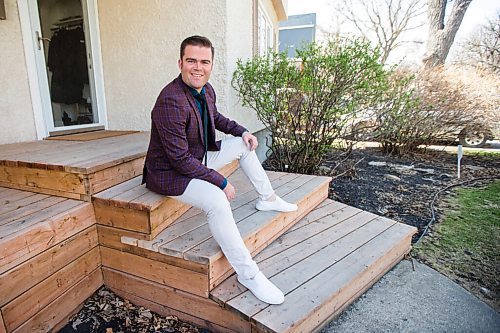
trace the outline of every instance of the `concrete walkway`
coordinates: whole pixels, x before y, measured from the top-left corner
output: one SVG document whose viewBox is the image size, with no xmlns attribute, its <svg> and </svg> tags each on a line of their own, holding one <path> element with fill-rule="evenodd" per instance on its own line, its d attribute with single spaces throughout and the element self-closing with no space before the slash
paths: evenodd
<svg viewBox="0 0 500 333">
<path fill-rule="evenodd" d="M 344 311 L 338 319 L 330 322 L 320 333 L 403 332 L 462 332 L 466 333 L 477 332 L 500 333 L 500 315 L 495 310 L 443 275 L 425 265 L 415 262 L 415 271 L 413 271 L 411 261 L 404 260 L 388 273 L 360 298 Z"/>
</svg>

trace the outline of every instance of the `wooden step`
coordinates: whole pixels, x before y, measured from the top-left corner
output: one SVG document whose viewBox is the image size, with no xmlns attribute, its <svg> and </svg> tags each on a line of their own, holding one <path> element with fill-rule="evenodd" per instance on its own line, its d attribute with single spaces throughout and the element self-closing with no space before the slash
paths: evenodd
<svg viewBox="0 0 500 333">
<path fill-rule="evenodd" d="M 234 274 L 212 291 L 209 296 L 225 308 L 230 309 L 250 322 L 253 328 L 252 332 L 309 332 L 318 330 L 328 321 L 337 315 L 399 261 L 411 249 L 411 237 L 416 232 L 415 228 L 366 212 L 327 199 L 291 229 L 255 257 L 261 269 L 285 294 L 285 302 L 281 305 L 269 305 L 259 301 L 246 288 L 239 284 Z"/>
<path fill-rule="evenodd" d="M 4 272 L 31 258 L 72 235 L 95 224 L 95 219 L 92 204 L 87 202 L 13 189 L 0 188 L 0 273 Z"/>
<path fill-rule="evenodd" d="M 60 322 L 65 320 L 91 294 L 103 284 L 100 254 L 92 203 L 13 189 L 0 188 L 0 311 L 6 332 L 50 331 Z"/>
<path fill-rule="evenodd" d="M 149 140 L 149 131 L 121 136 L 83 142 L 73 141 L 59 141 L 53 140 L 17 143 L 4 145 L 0 145 L 0 186 L 89 201 L 91 195 L 142 174 L 143 166 Z"/>
<path fill-rule="evenodd" d="M 208 227 L 206 215 L 197 209 L 191 208 L 175 222 L 150 241 L 141 240 L 132 237 L 133 233 L 103 225 L 98 226 L 99 239 L 102 249 L 103 266 L 159 283 L 203 297 L 208 297 L 209 290 L 214 288 L 233 272 L 231 267 L 222 253 L 218 245 L 212 237 Z M 241 170 L 237 170 L 229 179 L 237 190 L 237 196 L 231 203 L 235 220 L 245 243 L 254 256 L 325 199 L 328 193 L 330 178 L 313 176 L 271 172 L 267 172 L 277 194 L 287 200 L 298 204 L 300 210 L 291 213 L 263 212 L 255 210 L 255 203 L 258 196 Z"/>
<path fill-rule="evenodd" d="M 130 231 L 129 236 L 136 239 L 147 240 L 152 240 L 162 231 L 188 210 L 190 206 L 166 196 L 155 193 L 147 189 L 146 186 L 141 184 L 142 176 L 140 176 L 110 188 L 92 197 L 97 221 L 100 224 Z M 226 177 L 233 173 L 238 167 L 239 163 L 235 161 L 217 170 Z"/>
</svg>

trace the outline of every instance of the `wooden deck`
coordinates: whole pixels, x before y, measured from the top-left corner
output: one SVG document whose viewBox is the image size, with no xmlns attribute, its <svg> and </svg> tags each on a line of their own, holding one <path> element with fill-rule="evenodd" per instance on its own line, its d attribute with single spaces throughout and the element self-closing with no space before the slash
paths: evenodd
<svg viewBox="0 0 500 333">
<path fill-rule="evenodd" d="M 149 140 L 149 132 L 143 132 L 134 134 L 83 142 L 73 141 L 39 141 L 1 145 L 0 152 L 0 186 L 88 201 L 91 195 L 142 174 L 143 163 Z"/>
<path fill-rule="evenodd" d="M 278 195 L 298 204 L 300 211 L 290 213 L 260 212 L 255 209 L 256 194 L 240 169 L 229 177 L 237 189 L 237 197 L 231 204 L 238 227 L 248 247 L 267 276 L 286 293 L 285 303 L 278 306 L 269 306 L 258 301 L 253 295 L 237 282 L 230 266 L 210 234 L 205 215 L 197 209 L 187 207 L 173 200 L 150 192 L 138 183 L 149 134 L 140 133 L 84 142 L 66 141 L 44 141 L 0 146 L 0 214 L 0 332 L 46 332 L 60 328 L 92 293 L 104 284 L 129 300 L 164 315 L 173 315 L 216 332 L 314 332 L 359 296 L 409 251 L 414 228 L 327 199 L 329 178 L 273 172 L 267 173 Z"/>
</svg>

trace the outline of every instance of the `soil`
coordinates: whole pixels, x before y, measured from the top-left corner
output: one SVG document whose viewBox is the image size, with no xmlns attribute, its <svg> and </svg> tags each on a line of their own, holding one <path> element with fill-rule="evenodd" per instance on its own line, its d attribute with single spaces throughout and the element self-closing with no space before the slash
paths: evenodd
<svg viewBox="0 0 500 333">
<path fill-rule="evenodd" d="M 355 149 L 350 157 L 335 170 L 334 179 L 330 186 L 329 198 L 418 228 L 418 233 L 413 237 L 414 242 L 419 238 L 423 230 L 432 218 L 430 204 L 436 195 L 437 214 L 441 200 L 450 192 L 447 188 L 461 184 L 472 186 L 478 186 L 499 176 L 500 164 L 500 157 L 469 156 L 465 155 L 461 162 L 461 178 L 457 179 L 457 165 L 456 156 L 442 151 L 436 151 L 424 154 L 415 154 L 410 157 L 395 157 L 384 154 L 377 148 Z M 336 167 L 336 162 L 330 162 L 321 167 L 323 172 Z M 334 161 L 336 153 L 332 152 L 327 160 Z"/>
</svg>

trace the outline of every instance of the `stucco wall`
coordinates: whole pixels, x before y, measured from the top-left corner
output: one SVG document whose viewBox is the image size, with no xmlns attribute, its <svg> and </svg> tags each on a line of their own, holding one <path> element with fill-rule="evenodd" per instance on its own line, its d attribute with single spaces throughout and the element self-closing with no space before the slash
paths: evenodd
<svg viewBox="0 0 500 333">
<path fill-rule="evenodd" d="M 110 0 L 98 2 L 103 63 L 109 128 L 114 129 L 133 129 L 150 130 L 150 112 L 160 89 L 178 75 L 177 61 L 179 57 L 179 45 L 186 36 L 197 34 L 204 35 L 211 39 L 216 48 L 216 58 L 211 82 L 217 90 L 219 104 L 224 104 L 227 97 L 224 90 L 223 69 L 227 63 L 222 55 L 226 53 L 225 42 L 225 23 L 226 18 L 225 1 L 163 1 Z"/>
<path fill-rule="evenodd" d="M 195 34 L 205 35 L 213 42 L 215 49 L 214 67 L 210 83 L 216 88 L 219 111 L 224 114 L 240 122 L 250 130 L 255 131 L 263 128 L 252 110 L 242 108 L 234 90 L 231 86 L 231 78 L 238 58 L 247 59 L 252 56 L 252 0 L 231 1 L 225 0 L 200 2 L 192 0 L 186 1 L 151 1 L 143 2 L 132 0 L 110 0 L 98 2 L 99 17 L 108 120 L 110 129 L 133 129 L 150 130 L 150 111 L 160 90 L 178 74 L 177 61 L 179 57 L 179 45 L 185 37 Z M 265 0 L 265 5 L 269 10 L 273 20 L 277 20 L 270 0 Z"/>
<path fill-rule="evenodd" d="M 18 142 L 23 141 L 36 140 L 36 132 L 28 80 L 18 9 L 16 0 L 6 0 L 6 10 L 7 20 L 0 20 L 0 144 Z"/>
</svg>

